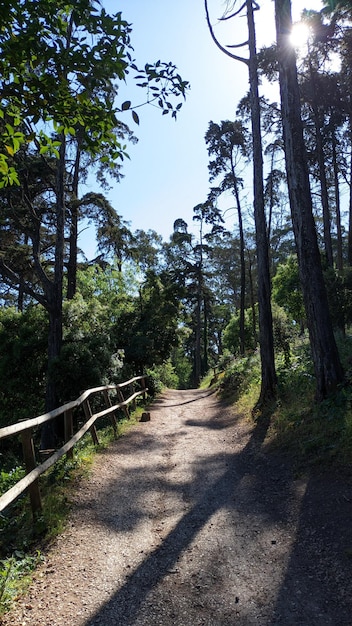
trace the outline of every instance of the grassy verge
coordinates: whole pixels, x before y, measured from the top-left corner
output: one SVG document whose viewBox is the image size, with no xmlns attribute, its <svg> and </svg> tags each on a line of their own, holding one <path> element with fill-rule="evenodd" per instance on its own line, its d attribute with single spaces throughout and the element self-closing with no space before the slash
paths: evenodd
<svg viewBox="0 0 352 626">
<path fill-rule="evenodd" d="M 334 469 L 350 473 L 352 465 L 352 371 L 349 361 L 352 348 L 352 337 L 339 337 L 338 342 L 341 357 L 346 374 L 346 383 L 332 396 L 318 404 L 314 400 L 315 384 L 310 357 L 308 341 L 300 339 L 292 345 L 289 364 L 279 354 L 276 361 L 278 380 L 276 401 L 270 406 L 270 425 L 264 445 L 266 449 L 284 453 L 290 457 L 298 474 L 315 469 L 323 471 Z M 220 375 L 218 385 L 223 397 L 234 404 L 238 412 L 253 420 L 252 412 L 260 393 L 260 361 L 259 354 L 253 354 L 245 358 L 238 359 Z"/>
<path fill-rule="evenodd" d="M 75 447 L 73 459 L 62 458 L 41 478 L 40 487 L 43 505 L 42 513 L 33 521 L 27 496 L 18 500 L 6 511 L 6 515 L 0 515 L 0 616 L 10 609 L 17 597 L 23 593 L 31 581 L 32 575 L 38 564 L 45 558 L 45 554 L 52 541 L 62 532 L 66 524 L 76 488 L 80 480 L 90 473 L 96 454 L 110 444 L 115 438 L 113 428 L 106 423 L 98 430 L 100 445 L 95 447 L 88 432 Z M 20 466 L 9 472 L 0 472 L 0 488 L 3 493 L 19 480 L 24 475 L 24 471 Z M 146 406 L 138 406 L 129 419 L 118 420 L 117 437 L 121 436 L 138 421 Z"/>
</svg>

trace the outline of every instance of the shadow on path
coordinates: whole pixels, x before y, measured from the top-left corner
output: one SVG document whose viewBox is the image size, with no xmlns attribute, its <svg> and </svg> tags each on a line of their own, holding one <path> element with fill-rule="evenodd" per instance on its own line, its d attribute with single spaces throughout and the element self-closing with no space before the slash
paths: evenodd
<svg viewBox="0 0 352 626">
<path fill-rule="evenodd" d="M 174 621 L 170 621 L 170 616 L 164 621 L 143 621 L 140 611 L 148 602 L 148 596 L 162 580 L 174 573 L 179 558 L 209 521 L 212 516 L 221 510 L 235 511 L 246 517 L 260 519 L 263 530 L 269 524 L 287 525 L 290 519 L 294 485 L 290 471 L 282 461 L 262 454 L 261 448 L 269 425 L 270 416 L 257 423 L 246 446 L 237 454 L 225 454 L 196 460 L 197 470 L 191 484 L 176 485 L 168 483 L 163 484 L 163 489 L 183 491 L 184 499 L 191 502 L 191 506 L 159 546 L 146 556 L 143 562 L 133 571 L 111 599 L 85 625 L 96 626 L 144 624 L 170 626 L 174 624 L 188 626 L 192 622 L 184 621 L 176 615 Z M 287 568 L 280 580 L 284 579 L 280 588 L 275 590 L 274 598 L 268 599 L 268 609 L 264 606 L 261 620 L 258 607 L 250 607 L 238 617 L 232 611 L 234 598 L 229 598 L 229 610 L 226 617 L 209 616 L 196 623 L 212 626 L 251 626 L 255 624 L 262 626 L 352 626 L 351 598 L 340 598 L 338 592 L 338 581 L 341 573 L 329 551 L 346 547 L 351 538 L 351 533 L 340 541 L 337 537 L 334 545 L 325 546 L 326 559 L 317 559 L 316 549 L 321 550 L 325 534 L 320 531 L 322 520 L 319 509 L 314 509 L 321 501 L 314 502 L 314 481 L 309 483 L 302 504 L 301 521 Z M 138 510 L 138 498 L 142 495 L 148 498 L 148 491 L 159 487 L 161 479 L 143 476 L 142 471 L 139 477 L 140 494 L 129 493 L 130 498 L 136 498 L 135 515 L 131 523 L 136 525 L 144 513 Z M 111 525 L 111 531 L 124 530 L 123 521 L 101 513 L 100 523 Z M 214 429 L 213 422 L 204 422 L 190 419 L 186 425 Z M 350 504 L 346 501 L 340 512 L 345 515 Z M 351 575 L 351 563 L 347 563 L 346 551 L 346 574 Z M 329 536 L 333 536 L 339 530 L 332 526 Z M 325 514 L 329 506 L 335 506 L 336 502 L 326 503 Z M 243 481 L 244 477 L 250 479 L 244 490 Z M 197 398 L 184 403 L 196 402 Z M 226 614 L 225 606 L 222 615 Z"/>
<path fill-rule="evenodd" d="M 211 390 L 204 392 L 202 389 L 202 392 L 194 398 L 187 400 L 183 402 L 176 402 L 172 404 L 170 403 L 166 403 L 163 397 L 156 399 L 153 404 L 156 406 L 161 405 L 166 408 L 183 406 L 192 403 L 197 402 L 201 399 L 208 397 L 215 394 L 215 390 Z"/>
<path fill-rule="evenodd" d="M 302 502 L 298 526 L 294 544 L 277 600 L 274 619 L 270 622 L 270 626 L 352 626 L 352 484 L 347 480 L 332 476 L 317 476 L 310 476 Z"/>
</svg>

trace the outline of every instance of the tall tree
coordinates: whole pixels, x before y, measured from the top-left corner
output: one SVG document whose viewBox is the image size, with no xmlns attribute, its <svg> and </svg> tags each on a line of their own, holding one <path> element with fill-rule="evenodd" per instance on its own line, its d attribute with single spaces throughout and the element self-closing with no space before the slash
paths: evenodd
<svg viewBox="0 0 352 626">
<path fill-rule="evenodd" d="M 212 238 L 220 232 L 222 219 L 220 213 L 209 199 L 193 208 L 194 215 L 193 219 L 199 223 L 199 235 L 197 239 L 189 233 L 187 223 L 181 219 L 176 220 L 174 224 L 174 230 L 169 243 L 164 246 L 165 263 L 174 281 L 182 288 L 183 316 L 184 314 L 183 324 L 188 330 L 186 338 L 186 351 L 192 364 L 191 384 L 196 388 L 199 384 L 202 376 L 207 372 L 209 364 L 209 345 L 213 342 L 209 335 L 209 325 L 212 313 L 211 308 L 214 298 L 210 284 L 211 278 L 211 270 Z M 205 226 L 209 226 L 210 230 L 206 231 Z"/>
<path fill-rule="evenodd" d="M 275 0 L 275 8 L 281 101 L 287 177 L 293 226 L 298 257 L 301 284 L 303 293 L 316 379 L 316 396 L 319 401 L 335 389 L 343 380 L 343 373 L 335 341 L 329 312 L 327 296 L 323 276 L 312 209 L 312 203 L 306 153 L 304 142 L 300 106 L 300 101 L 295 52 L 289 38 L 292 27 L 291 0 Z"/>
<path fill-rule="evenodd" d="M 211 183 L 219 177 L 222 173 L 224 176 L 218 189 L 219 194 L 231 190 L 234 196 L 237 212 L 240 243 L 240 274 L 241 278 L 240 297 L 240 353 L 243 355 L 245 351 L 245 334 L 244 321 L 246 278 L 245 255 L 245 245 L 242 210 L 240 195 L 240 188 L 242 181 L 237 172 L 239 159 L 246 155 L 246 148 L 248 139 L 244 126 L 238 121 L 223 121 L 219 124 L 210 121 L 205 138 L 208 149 L 209 156 L 215 157 L 208 165 Z"/>
<path fill-rule="evenodd" d="M 263 152 L 262 147 L 258 68 L 254 11 L 259 9 L 258 4 L 252 0 L 247 0 L 243 3 L 231 2 L 225 15 L 222 19 L 230 19 L 238 17 L 245 8 L 247 18 L 248 38 L 245 42 L 231 47 L 248 46 L 249 54 L 248 59 L 234 54 L 219 44 L 212 28 L 209 16 L 207 0 L 205 0 L 207 23 L 215 43 L 229 56 L 246 64 L 249 72 L 251 124 L 253 149 L 253 175 L 254 209 L 256 236 L 258 271 L 259 336 L 261 361 L 261 387 L 260 396 L 257 403 L 258 408 L 275 395 L 277 382 L 275 366 L 273 328 L 271 305 L 271 284 L 266 220 L 264 202 Z M 238 10 L 235 5 L 239 5 Z"/>
</svg>

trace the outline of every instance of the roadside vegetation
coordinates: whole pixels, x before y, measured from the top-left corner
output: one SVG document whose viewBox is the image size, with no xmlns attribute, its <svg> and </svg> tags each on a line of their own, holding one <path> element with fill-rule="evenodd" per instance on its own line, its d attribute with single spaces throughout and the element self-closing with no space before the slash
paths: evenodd
<svg viewBox="0 0 352 626">
<path fill-rule="evenodd" d="M 257 421 L 267 418 L 270 422 L 263 448 L 270 453 L 282 454 L 289 459 L 298 475 L 313 471 L 336 471 L 349 474 L 352 463 L 352 398 L 350 353 L 352 348 L 352 336 L 346 335 L 337 337 L 341 358 L 346 374 L 346 383 L 324 400 L 318 403 L 315 399 L 315 385 L 307 338 L 299 338 L 291 346 L 289 365 L 282 357 L 277 360 L 278 383 L 277 397 L 261 411 L 253 411 L 260 384 L 260 368 L 259 357 L 257 353 L 233 360 L 218 376 L 217 384 L 222 397 L 233 405 L 236 410 L 255 425 Z"/>
</svg>

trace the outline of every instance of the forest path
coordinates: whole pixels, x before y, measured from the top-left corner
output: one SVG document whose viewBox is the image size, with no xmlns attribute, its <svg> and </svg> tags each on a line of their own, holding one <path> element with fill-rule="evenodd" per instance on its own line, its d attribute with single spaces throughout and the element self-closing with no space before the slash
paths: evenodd
<svg viewBox="0 0 352 626">
<path fill-rule="evenodd" d="M 96 457 L 93 473 L 79 485 L 68 526 L 58 539 L 40 568 L 28 593 L 4 619 L 5 626 L 159 626 L 352 626 L 352 564 L 351 483 L 345 478 L 318 476 L 296 480 L 284 460 L 266 452 L 263 446 L 265 427 L 255 427 L 242 419 L 208 390 L 168 391 L 152 404 L 150 422 L 140 423 Z"/>
</svg>

